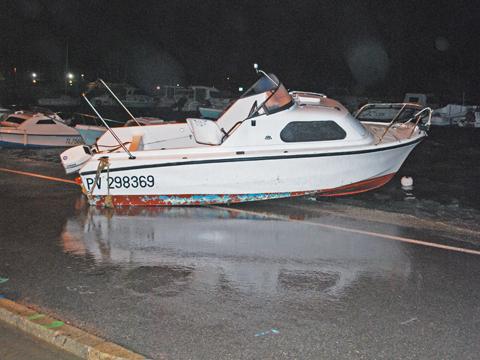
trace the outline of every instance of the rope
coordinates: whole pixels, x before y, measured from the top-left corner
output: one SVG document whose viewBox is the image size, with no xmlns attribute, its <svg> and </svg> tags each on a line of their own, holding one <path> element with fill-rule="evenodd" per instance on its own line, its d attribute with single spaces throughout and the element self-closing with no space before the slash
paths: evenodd
<svg viewBox="0 0 480 360">
<path fill-rule="evenodd" d="M 87 197 L 90 203 L 94 203 L 93 198 L 93 192 L 100 178 L 102 172 L 106 167 L 107 171 L 107 180 L 106 184 L 107 188 L 107 195 L 104 203 L 105 207 L 109 208 L 113 208 L 113 203 L 112 198 L 109 192 L 109 165 L 110 167 L 109 158 L 105 156 L 99 159 L 99 163 L 97 169 L 96 175 L 92 187 L 88 193 L 87 192 Z"/>
</svg>

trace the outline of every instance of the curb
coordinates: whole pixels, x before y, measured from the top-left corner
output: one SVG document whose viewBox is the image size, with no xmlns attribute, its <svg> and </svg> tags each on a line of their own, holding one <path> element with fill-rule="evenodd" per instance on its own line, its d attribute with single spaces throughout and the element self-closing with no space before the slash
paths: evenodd
<svg viewBox="0 0 480 360">
<path fill-rule="evenodd" d="M 9 300 L 2 298 L 0 301 L 0 320 L 12 325 L 30 335 L 40 339 L 56 347 L 64 350 L 86 360 L 148 360 L 143 356 L 135 353 L 120 346 L 90 334 L 47 315 L 39 313 L 34 310 Z"/>
</svg>

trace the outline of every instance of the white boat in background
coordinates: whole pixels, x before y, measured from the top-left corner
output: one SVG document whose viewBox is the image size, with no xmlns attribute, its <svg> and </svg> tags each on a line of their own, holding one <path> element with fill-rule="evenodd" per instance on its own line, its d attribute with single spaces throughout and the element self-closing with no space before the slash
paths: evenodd
<svg viewBox="0 0 480 360">
<path fill-rule="evenodd" d="M 188 87 L 170 86 L 163 86 L 158 90 L 160 95 L 157 98 L 157 107 L 167 107 L 186 112 L 198 111 L 200 107 L 209 108 L 224 109 L 231 101 L 233 95 L 228 92 L 222 91 L 214 87 L 197 85 L 193 85 Z"/>
<path fill-rule="evenodd" d="M 40 148 L 49 147 L 69 147 L 76 146 L 83 143 L 82 139 L 78 131 L 68 125 L 57 115 L 47 115 L 43 113 L 22 111 L 18 111 L 4 117 L 0 122 L 0 147 L 36 147 Z"/>
<path fill-rule="evenodd" d="M 432 125 L 439 126 L 448 126 L 471 127 L 480 127 L 480 106 L 464 105 L 453 104 L 449 104 L 439 109 L 435 109 L 432 114 Z"/>
<path fill-rule="evenodd" d="M 81 103 L 79 98 L 75 98 L 68 95 L 61 95 L 57 97 L 42 98 L 38 99 L 37 102 L 40 106 L 54 106 L 58 107 L 65 106 L 77 106 Z"/>
<path fill-rule="evenodd" d="M 129 85 L 121 84 L 111 84 L 112 87 L 116 92 L 124 105 L 131 108 L 149 108 L 155 106 L 155 102 L 154 98 L 146 94 L 138 88 Z M 103 94 L 92 98 L 92 103 L 96 106 L 114 106 L 118 104 L 113 97 L 107 93 Z"/>
<path fill-rule="evenodd" d="M 115 128 L 100 137 L 94 147 L 76 147 L 62 153 L 60 160 L 68 173 L 78 171 L 90 204 L 112 206 L 143 205 L 196 205 L 252 201 L 315 194 L 322 196 L 338 196 L 363 192 L 382 186 L 393 177 L 414 147 L 425 137 L 430 121 L 431 109 L 425 108 L 403 123 L 359 122 L 339 103 L 320 94 L 301 92 L 289 93 L 275 76 L 259 70 L 260 78 L 215 121 L 204 119 L 188 118 L 185 122 L 169 123 L 152 126 Z"/>
</svg>

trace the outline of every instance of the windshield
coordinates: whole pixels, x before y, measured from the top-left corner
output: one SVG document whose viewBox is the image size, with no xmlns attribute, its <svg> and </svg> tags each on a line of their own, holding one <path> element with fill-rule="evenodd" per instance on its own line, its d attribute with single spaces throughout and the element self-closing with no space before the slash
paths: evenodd
<svg viewBox="0 0 480 360">
<path fill-rule="evenodd" d="M 275 75 L 271 74 L 268 75 L 264 74 L 242 95 L 242 98 L 248 96 L 260 94 L 270 90 L 274 90 L 278 87 L 279 83 L 280 83 L 278 79 Z"/>
<path fill-rule="evenodd" d="M 278 88 L 267 100 L 265 104 L 265 108 L 266 108 L 268 113 L 271 113 L 282 110 L 293 103 L 293 100 L 291 96 L 283 85 L 282 83 Z"/>
<path fill-rule="evenodd" d="M 258 110 L 263 108 L 267 114 L 271 114 L 275 112 L 283 110 L 293 104 L 293 99 L 284 86 L 274 74 L 263 74 L 263 76 L 254 83 L 251 88 L 246 91 L 241 98 L 259 94 L 266 93 L 267 97 L 264 103 L 260 104 L 252 115 L 258 114 Z"/>
</svg>

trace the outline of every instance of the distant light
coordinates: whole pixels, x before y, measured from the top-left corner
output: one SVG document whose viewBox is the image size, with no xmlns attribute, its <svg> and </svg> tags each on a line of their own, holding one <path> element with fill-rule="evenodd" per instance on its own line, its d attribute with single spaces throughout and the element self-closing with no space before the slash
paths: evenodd
<svg viewBox="0 0 480 360">
<path fill-rule="evenodd" d="M 36 79 L 35 78 L 37 77 L 37 73 L 33 72 L 31 74 L 32 78 Z"/>
<path fill-rule="evenodd" d="M 230 77 L 228 75 L 226 79 L 229 80 L 230 80 Z"/>
<path fill-rule="evenodd" d="M 71 80 L 74 78 L 74 74 L 69 72 L 68 74 L 67 72 L 67 78 Z"/>
<path fill-rule="evenodd" d="M 35 80 L 34 78 L 32 81 L 33 84 L 36 84 L 37 82 L 36 78 Z"/>
<path fill-rule="evenodd" d="M 244 90 L 244 88 L 243 87 L 239 87 L 238 90 L 239 92 L 243 92 Z"/>
<path fill-rule="evenodd" d="M 84 74 L 81 74 L 81 78 L 83 79 L 84 78 Z"/>
<path fill-rule="evenodd" d="M 72 86 L 73 85 L 73 81 L 71 80 L 69 80 L 69 85 Z"/>
<path fill-rule="evenodd" d="M 156 87 L 156 90 L 160 90 L 161 88 L 158 84 Z"/>
<path fill-rule="evenodd" d="M 177 83 L 176 86 L 179 87 L 181 85 Z"/>
</svg>

